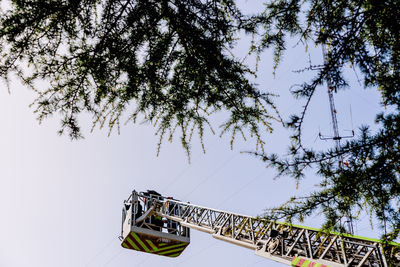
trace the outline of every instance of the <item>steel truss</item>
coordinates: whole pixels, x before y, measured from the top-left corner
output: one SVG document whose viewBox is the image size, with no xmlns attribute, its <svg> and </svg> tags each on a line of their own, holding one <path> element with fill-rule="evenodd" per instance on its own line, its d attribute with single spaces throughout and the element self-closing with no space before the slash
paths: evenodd
<svg viewBox="0 0 400 267">
<path fill-rule="evenodd" d="M 382 242 L 372 239 L 343 234 L 324 232 L 320 230 L 301 226 L 290 225 L 285 223 L 274 222 L 263 219 L 208 208 L 164 198 L 152 199 L 152 204 L 155 208 L 154 213 L 171 220 L 179 222 L 182 226 L 209 233 L 215 238 L 254 250 L 257 255 L 279 262 L 294 266 L 316 266 L 317 262 L 322 266 L 341 267 L 345 266 L 374 267 L 400 266 L 398 261 L 389 263 L 385 259 Z M 393 250 L 399 248 L 393 243 L 384 248 Z M 304 261 L 309 264 L 304 265 Z"/>
</svg>

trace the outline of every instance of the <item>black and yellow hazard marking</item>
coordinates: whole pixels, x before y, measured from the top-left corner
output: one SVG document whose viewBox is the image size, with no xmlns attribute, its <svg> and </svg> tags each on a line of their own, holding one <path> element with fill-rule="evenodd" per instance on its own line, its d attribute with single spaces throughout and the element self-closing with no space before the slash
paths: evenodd
<svg viewBox="0 0 400 267">
<path fill-rule="evenodd" d="M 170 243 L 158 243 L 154 238 L 150 238 L 143 235 L 139 235 L 132 231 L 124 240 L 121 245 L 125 248 L 145 252 L 165 256 L 172 257 L 176 257 L 180 255 L 189 243 L 185 242 L 174 241 Z"/>
</svg>

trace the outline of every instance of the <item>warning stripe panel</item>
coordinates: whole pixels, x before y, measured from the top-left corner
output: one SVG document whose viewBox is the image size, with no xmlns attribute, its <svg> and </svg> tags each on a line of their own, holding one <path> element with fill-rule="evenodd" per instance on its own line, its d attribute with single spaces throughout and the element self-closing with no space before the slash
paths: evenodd
<svg viewBox="0 0 400 267">
<path fill-rule="evenodd" d="M 331 266 L 319 263 L 314 262 L 310 260 L 299 257 L 293 257 L 291 264 L 294 267 L 331 267 Z"/>
<path fill-rule="evenodd" d="M 130 236 L 134 236 L 133 237 L 140 245 L 146 252 L 151 252 L 151 251 L 144 243 L 135 233 L 131 232 Z"/>
<path fill-rule="evenodd" d="M 138 250 L 142 250 L 129 238 L 128 238 L 122 243 L 127 246 L 128 246 L 129 249 Z"/>
<path fill-rule="evenodd" d="M 176 257 L 180 255 L 182 253 L 175 253 L 177 254 L 167 255 L 170 257 Z"/>
<path fill-rule="evenodd" d="M 146 240 L 146 241 L 152 249 L 154 251 L 158 250 L 157 246 L 150 240 Z"/>
<path fill-rule="evenodd" d="M 160 252 L 156 253 L 160 255 L 165 255 L 170 253 L 172 252 L 176 252 L 181 251 L 186 248 L 184 247 L 180 247 L 182 248 L 173 249 L 165 251 Z"/>
<path fill-rule="evenodd" d="M 160 243 L 158 244 L 142 236 L 140 236 L 133 232 L 131 232 L 125 239 L 122 243 L 122 247 L 129 249 L 150 253 L 171 257 L 175 257 L 179 256 L 182 252 L 188 245 L 189 243 L 184 242 L 178 243 L 173 243 L 171 246 L 166 243 Z"/>
<path fill-rule="evenodd" d="M 173 245 L 163 247 L 157 250 L 160 251 L 169 250 L 175 248 L 182 247 L 182 246 L 186 247 L 187 245 L 187 243 L 181 243 Z"/>
</svg>

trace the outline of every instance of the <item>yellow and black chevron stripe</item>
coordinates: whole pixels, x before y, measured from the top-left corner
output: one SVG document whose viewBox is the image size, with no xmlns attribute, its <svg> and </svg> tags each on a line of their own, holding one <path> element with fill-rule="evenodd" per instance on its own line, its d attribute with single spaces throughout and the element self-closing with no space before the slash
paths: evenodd
<svg viewBox="0 0 400 267">
<path fill-rule="evenodd" d="M 143 235 L 139 235 L 134 232 L 130 232 L 130 233 L 124 240 L 121 245 L 125 248 L 154 254 L 171 257 L 176 257 L 180 255 L 189 243 L 176 241 L 168 243 L 159 243 L 153 238 L 148 237 Z"/>
</svg>

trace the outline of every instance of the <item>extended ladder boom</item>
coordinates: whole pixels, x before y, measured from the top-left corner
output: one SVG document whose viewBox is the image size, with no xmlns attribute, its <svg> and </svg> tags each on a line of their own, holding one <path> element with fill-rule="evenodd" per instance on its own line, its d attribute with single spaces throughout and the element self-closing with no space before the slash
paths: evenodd
<svg viewBox="0 0 400 267">
<path fill-rule="evenodd" d="M 392 256 L 390 262 L 386 260 L 385 255 L 398 253 L 399 244 L 391 243 L 384 246 L 382 242 L 378 240 L 344 234 L 324 232 L 318 229 L 277 222 L 204 207 L 169 199 L 157 197 L 151 200 L 154 207 L 154 214 L 178 222 L 183 226 L 211 234 L 214 238 L 254 250 L 255 254 L 275 261 L 294 266 L 329 266 L 333 267 L 354 266 L 384 267 L 399 266 L 399 259 Z M 383 247 L 391 253 L 383 254 Z"/>
</svg>

